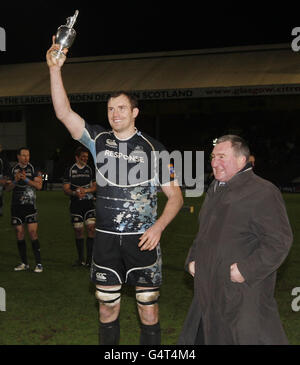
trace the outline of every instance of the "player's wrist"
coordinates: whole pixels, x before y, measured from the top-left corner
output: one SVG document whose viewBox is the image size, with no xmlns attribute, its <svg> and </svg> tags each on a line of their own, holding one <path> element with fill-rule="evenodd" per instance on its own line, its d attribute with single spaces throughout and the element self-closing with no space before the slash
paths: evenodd
<svg viewBox="0 0 300 365">
<path fill-rule="evenodd" d="M 158 227 L 161 231 L 162 233 L 164 231 L 165 227 L 161 222 L 157 221 L 156 220 L 156 224 L 155 222 L 157 229 Z"/>
<path fill-rule="evenodd" d="M 50 72 L 56 73 L 60 73 L 61 71 L 61 66 L 56 64 L 50 63 L 50 64 L 48 63 L 49 68 Z"/>
</svg>

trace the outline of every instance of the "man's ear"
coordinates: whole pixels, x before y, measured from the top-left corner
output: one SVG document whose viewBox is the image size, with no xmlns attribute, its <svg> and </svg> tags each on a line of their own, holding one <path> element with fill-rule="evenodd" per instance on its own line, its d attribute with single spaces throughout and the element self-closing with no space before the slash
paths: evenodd
<svg viewBox="0 0 300 365">
<path fill-rule="evenodd" d="M 244 155 L 240 155 L 238 158 L 238 165 L 240 169 L 244 167 L 245 166 L 247 161 L 245 156 Z"/>
<path fill-rule="evenodd" d="M 136 107 L 134 108 L 133 109 L 133 117 L 136 118 L 137 117 L 139 113 L 139 109 Z"/>
</svg>

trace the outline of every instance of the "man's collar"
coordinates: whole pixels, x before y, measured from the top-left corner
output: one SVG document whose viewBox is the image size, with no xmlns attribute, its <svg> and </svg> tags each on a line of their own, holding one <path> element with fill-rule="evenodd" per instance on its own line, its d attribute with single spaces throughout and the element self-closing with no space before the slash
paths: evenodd
<svg viewBox="0 0 300 365">
<path fill-rule="evenodd" d="M 252 171 L 252 167 L 251 163 L 247 163 L 244 167 L 235 174 L 229 181 L 225 182 L 219 181 L 217 179 L 214 185 L 214 191 L 216 191 L 217 187 L 224 187 L 228 185 L 231 186 L 236 181 L 236 177 L 248 171 Z"/>
</svg>

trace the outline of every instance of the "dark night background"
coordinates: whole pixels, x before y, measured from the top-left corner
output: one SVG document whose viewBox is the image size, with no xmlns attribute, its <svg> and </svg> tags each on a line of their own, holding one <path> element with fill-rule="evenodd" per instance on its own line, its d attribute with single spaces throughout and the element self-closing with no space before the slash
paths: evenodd
<svg viewBox="0 0 300 365">
<path fill-rule="evenodd" d="M 78 9 L 79 15 L 75 27 L 78 36 L 69 53 L 71 57 L 95 56 L 130 53 L 218 48 L 234 46 L 292 43 L 292 29 L 300 25 L 299 5 L 268 2 L 213 2 L 209 3 L 198 1 L 173 2 L 165 1 L 129 1 L 125 2 L 83 1 L 64 2 L 53 1 L 49 2 L 1 4 L 0 17 L 0 26 L 6 30 L 6 52 L 0 52 L 0 64 L 31 62 L 44 62 L 45 54 L 51 43 L 51 37 L 62 23 Z M 204 150 L 207 157 L 212 146 L 211 142 L 213 138 L 228 133 L 240 134 L 247 139 L 257 159 L 257 173 L 278 183 L 287 182 L 300 175 L 300 164 L 299 127 L 300 107 L 285 107 L 294 97 L 288 96 L 257 96 L 234 98 L 215 98 L 187 101 L 183 114 L 172 115 L 172 105 L 162 100 L 153 104 L 141 103 L 140 129 L 150 134 L 154 132 L 148 119 L 151 113 L 147 114 L 148 109 L 168 110 L 161 115 L 160 137 L 169 150 L 182 149 L 188 150 L 193 149 Z M 76 111 L 86 113 L 91 119 L 98 115 L 99 110 L 93 104 L 86 110 L 84 105 L 78 105 Z M 60 148 L 62 155 L 73 148 L 72 141 L 60 126 L 65 142 Z M 184 123 L 187 127 L 178 135 L 173 130 Z M 28 135 L 28 143 L 34 147 L 35 140 Z M 28 128 L 39 128 L 31 121 Z M 30 113 L 39 113 L 32 105 Z M 295 105 L 298 99 L 294 95 Z"/>
<path fill-rule="evenodd" d="M 273 2 L 233 2 L 173 1 L 126 1 L 120 2 L 110 1 L 34 2 L 27 1 L 18 3 L 12 2 L 1 3 L 0 20 L 0 26 L 6 30 L 7 42 L 7 52 L 0 54 L 1 63 L 40 61 L 44 60 L 45 49 L 51 42 L 51 35 L 55 33 L 58 26 L 65 23 L 66 18 L 74 14 L 75 10 L 79 9 L 79 15 L 75 28 L 78 33 L 76 41 L 72 47 L 72 57 L 97 56 L 107 54 L 112 54 L 208 48 L 291 42 L 291 30 L 300 24 L 298 9 L 293 5 L 278 4 Z"/>
</svg>

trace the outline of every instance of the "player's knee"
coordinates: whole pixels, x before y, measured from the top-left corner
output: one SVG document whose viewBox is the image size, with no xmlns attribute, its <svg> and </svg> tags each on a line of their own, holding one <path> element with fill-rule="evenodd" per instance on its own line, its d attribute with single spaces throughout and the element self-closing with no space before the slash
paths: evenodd
<svg viewBox="0 0 300 365">
<path fill-rule="evenodd" d="M 90 218 L 86 219 L 85 223 L 87 227 L 87 229 L 89 229 L 94 230 L 95 228 L 96 219 L 94 218 Z"/>
<path fill-rule="evenodd" d="M 34 241 L 38 239 L 38 235 L 36 230 L 30 230 L 28 231 L 31 241 Z"/>
<path fill-rule="evenodd" d="M 73 228 L 74 226 L 75 235 L 76 239 L 80 239 L 84 237 L 84 227 L 83 223 L 74 223 Z"/>
<path fill-rule="evenodd" d="M 136 297 L 137 303 L 141 306 L 147 306 L 156 304 L 158 301 L 160 293 L 158 288 L 155 288 L 151 289 L 136 289 Z"/>
<path fill-rule="evenodd" d="M 93 221 L 91 220 L 87 220 L 86 223 L 86 227 L 88 235 L 90 238 L 94 238 L 95 234 L 95 223 L 93 219 Z"/>
<path fill-rule="evenodd" d="M 72 224 L 74 225 L 73 226 L 75 230 L 76 231 L 83 231 L 84 227 L 84 223 L 82 222 L 76 222 Z"/>
<path fill-rule="evenodd" d="M 116 305 L 120 303 L 121 295 L 121 285 L 117 286 L 115 286 L 110 288 L 102 287 L 96 287 L 96 290 L 95 295 L 100 304 L 103 306 L 111 308 L 115 307 Z"/>
<path fill-rule="evenodd" d="M 22 226 L 16 226 L 16 232 L 17 240 L 23 240 L 25 237 L 25 232 Z"/>
</svg>

